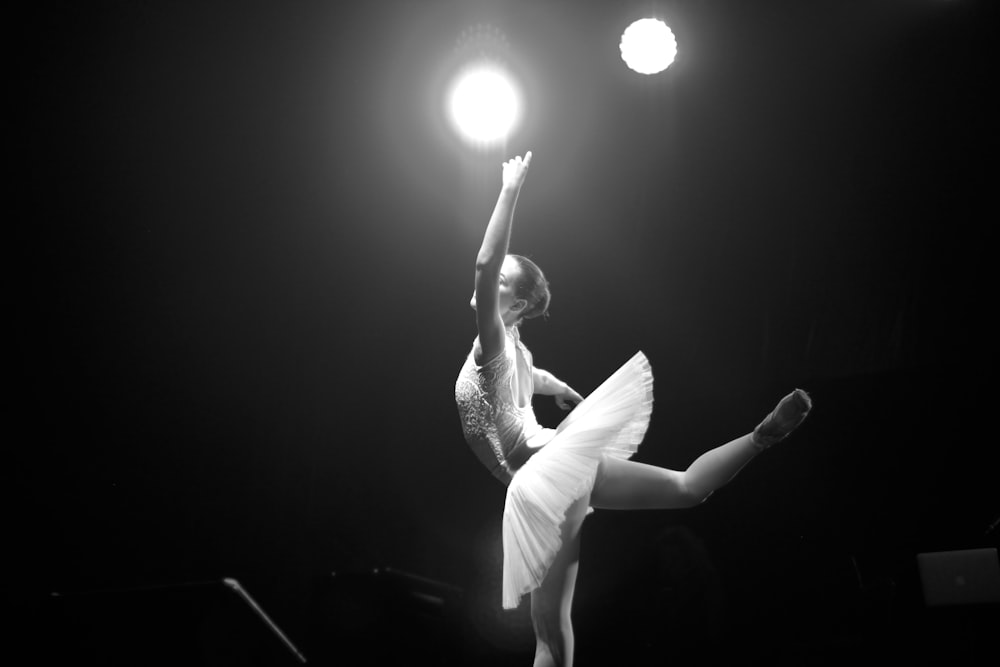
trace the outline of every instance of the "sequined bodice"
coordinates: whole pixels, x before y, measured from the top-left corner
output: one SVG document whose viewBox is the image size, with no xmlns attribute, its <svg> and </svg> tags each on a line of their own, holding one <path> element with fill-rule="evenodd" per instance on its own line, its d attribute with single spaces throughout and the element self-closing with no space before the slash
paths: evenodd
<svg viewBox="0 0 1000 667">
<path fill-rule="evenodd" d="M 505 351 L 480 366 L 476 364 L 473 346 L 457 378 L 455 389 L 456 401 L 465 439 L 479 460 L 502 482 L 508 483 L 514 471 L 532 454 L 526 443 L 529 438 L 541 429 L 533 412 L 531 401 L 533 391 L 532 376 L 533 363 L 531 354 L 521 342 L 516 327 L 506 328 Z"/>
</svg>

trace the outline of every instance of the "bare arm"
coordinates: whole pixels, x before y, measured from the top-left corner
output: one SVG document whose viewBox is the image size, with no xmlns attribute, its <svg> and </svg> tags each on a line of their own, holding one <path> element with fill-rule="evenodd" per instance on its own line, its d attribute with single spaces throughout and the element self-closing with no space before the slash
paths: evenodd
<svg viewBox="0 0 1000 667">
<path fill-rule="evenodd" d="M 577 403 L 582 401 L 583 397 L 564 382 L 560 380 L 548 371 L 538 368 L 533 368 L 534 393 L 554 396 L 557 404 L 562 410 L 569 410 Z"/>
<path fill-rule="evenodd" d="M 481 353 L 481 364 L 503 352 L 505 342 L 504 325 L 500 314 L 498 293 L 501 268 L 508 249 L 515 206 L 531 160 L 532 152 L 528 151 L 523 160 L 518 156 L 503 164 L 501 191 L 486 230 L 476 261 L 475 283 L 477 323 Z"/>
</svg>

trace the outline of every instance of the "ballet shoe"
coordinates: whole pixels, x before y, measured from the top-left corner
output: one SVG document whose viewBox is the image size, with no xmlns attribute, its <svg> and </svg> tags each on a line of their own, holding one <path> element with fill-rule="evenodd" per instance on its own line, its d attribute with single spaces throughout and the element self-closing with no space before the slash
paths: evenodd
<svg viewBox="0 0 1000 667">
<path fill-rule="evenodd" d="M 796 389 L 781 399 L 775 408 L 754 430 L 751 436 L 751 440 L 755 447 L 762 451 L 784 439 L 802 423 L 812 408 L 812 401 L 808 394 L 800 389 Z"/>
</svg>

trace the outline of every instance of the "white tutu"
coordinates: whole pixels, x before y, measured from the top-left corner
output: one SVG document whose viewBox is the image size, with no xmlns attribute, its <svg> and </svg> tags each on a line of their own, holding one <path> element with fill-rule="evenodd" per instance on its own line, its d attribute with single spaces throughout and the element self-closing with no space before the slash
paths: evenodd
<svg viewBox="0 0 1000 667">
<path fill-rule="evenodd" d="M 637 352 L 572 411 L 558 426 L 552 439 L 528 460 L 515 474 L 507 490 L 502 528 L 504 557 L 502 605 L 506 610 L 517 607 L 522 596 L 540 585 L 561 546 L 561 529 L 568 508 L 593 488 L 599 464 L 606 457 L 627 459 L 635 453 L 644 437 L 651 417 L 653 400 L 653 379 L 650 365 L 643 352 Z"/>
</svg>

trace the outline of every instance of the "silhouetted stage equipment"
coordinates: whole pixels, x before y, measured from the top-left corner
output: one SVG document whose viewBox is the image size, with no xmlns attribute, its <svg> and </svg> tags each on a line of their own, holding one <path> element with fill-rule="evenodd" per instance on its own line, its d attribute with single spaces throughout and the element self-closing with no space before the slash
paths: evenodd
<svg viewBox="0 0 1000 667">
<path fill-rule="evenodd" d="M 1000 562 L 997 548 L 990 547 L 951 551 L 928 552 L 916 554 L 923 600 L 923 607 L 916 630 L 920 638 L 921 659 L 928 660 L 927 664 L 995 664 L 995 637 L 1000 624 Z"/>
<path fill-rule="evenodd" d="M 921 553 L 917 556 L 925 605 L 930 606 L 1000 604 L 1000 561 L 996 547 L 963 550 Z"/>
<path fill-rule="evenodd" d="M 444 583 L 390 568 L 377 568 L 365 571 L 331 573 L 320 582 L 311 609 L 312 625 L 309 646 L 311 664 L 356 666 L 425 664 L 444 665 L 468 664 L 463 656 L 467 638 L 462 589 Z"/>
<path fill-rule="evenodd" d="M 42 661 L 36 664 L 68 665 L 73 664 L 142 667 L 150 666 L 227 667 L 276 667 L 305 664 L 307 660 L 235 579 L 125 589 L 53 593 L 46 603 L 42 615 Z"/>
</svg>

